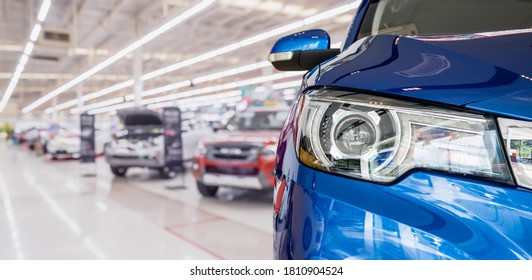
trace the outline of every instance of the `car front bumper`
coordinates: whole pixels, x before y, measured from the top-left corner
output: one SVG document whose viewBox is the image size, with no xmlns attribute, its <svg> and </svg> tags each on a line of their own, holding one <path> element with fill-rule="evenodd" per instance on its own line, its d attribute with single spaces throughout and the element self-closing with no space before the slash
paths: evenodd
<svg viewBox="0 0 532 280">
<path fill-rule="evenodd" d="M 286 181 L 278 181 L 275 188 L 274 233 L 274 254 L 277 259 L 532 259 L 532 192 L 478 179 L 448 176 L 447 174 L 422 171 L 412 173 L 396 184 L 385 186 L 326 173 L 314 170 L 294 161 L 285 159 L 283 170 L 291 170 L 278 176 Z"/>
<path fill-rule="evenodd" d="M 275 164 L 275 159 L 271 158 L 265 158 L 261 157 L 255 162 L 238 163 L 226 161 L 219 161 L 207 160 L 205 156 L 194 157 L 192 165 L 193 174 L 196 180 L 210 186 L 220 186 L 236 188 L 256 190 L 269 189 L 273 188 L 274 183 L 273 168 Z M 254 170 L 253 172 L 247 173 L 250 170 Z M 208 169 L 214 169 L 214 172 Z"/>
<path fill-rule="evenodd" d="M 106 160 L 110 166 L 115 167 L 138 167 L 157 168 L 161 168 L 165 166 L 163 161 L 159 160 L 156 158 L 145 157 L 139 156 L 119 156 L 110 154 L 112 155 L 106 155 Z"/>
</svg>

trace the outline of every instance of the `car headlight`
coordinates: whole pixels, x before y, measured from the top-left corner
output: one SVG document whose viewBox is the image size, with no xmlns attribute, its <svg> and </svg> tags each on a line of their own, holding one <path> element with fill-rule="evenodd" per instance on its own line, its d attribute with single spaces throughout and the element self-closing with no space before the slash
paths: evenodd
<svg viewBox="0 0 532 280">
<path fill-rule="evenodd" d="M 523 187 L 532 188 L 532 123 L 529 122 L 500 118 L 498 120 L 505 146 L 507 151 L 508 159 L 512 168 L 517 183 Z"/>
<path fill-rule="evenodd" d="M 195 156 L 203 156 L 207 154 L 207 149 L 203 142 L 204 141 L 200 141 L 196 147 L 194 153 Z"/>
<path fill-rule="evenodd" d="M 507 183 L 513 183 L 511 178 L 494 122 L 482 115 L 391 99 L 367 95 L 333 91 L 318 91 L 304 96 L 304 102 L 298 125 L 299 158 L 306 165 L 325 171 L 362 179 L 385 183 L 392 182 L 411 170 L 418 169 L 426 169 L 437 170 L 464 175 L 480 176 Z"/>
<path fill-rule="evenodd" d="M 268 145 L 263 148 L 261 154 L 264 156 L 271 157 L 275 157 L 277 148 L 277 145 L 275 144 L 271 145 Z"/>
</svg>

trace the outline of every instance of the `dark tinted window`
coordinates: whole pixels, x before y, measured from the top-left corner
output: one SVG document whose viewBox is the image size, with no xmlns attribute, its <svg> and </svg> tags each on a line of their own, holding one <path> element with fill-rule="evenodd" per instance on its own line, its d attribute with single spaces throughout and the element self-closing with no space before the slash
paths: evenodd
<svg viewBox="0 0 532 280">
<path fill-rule="evenodd" d="M 407 35 L 454 35 L 528 28 L 532 27 L 532 0 L 373 0 L 365 17 L 359 38 L 371 35 L 384 34 Z"/>
</svg>

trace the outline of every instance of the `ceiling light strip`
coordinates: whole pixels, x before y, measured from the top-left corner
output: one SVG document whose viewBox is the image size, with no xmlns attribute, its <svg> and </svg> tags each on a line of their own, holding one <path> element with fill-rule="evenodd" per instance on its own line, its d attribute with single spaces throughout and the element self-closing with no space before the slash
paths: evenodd
<svg viewBox="0 0 532 280">
<path fill-rule="evenodd" d="M 118 98 L 109 99 L 105 101 L 97 103 L 86 105 L 79 108 L 75 108 L 70 110 L 71 115 L 72 114 L 78 114 L 82 112 L 94 109 L 108 106 L 117 104 L 122 103 L 125 101 L 124 97 L 116 97 Z"/>
<path fill-rule="evenodd" d="M 357 0 L 348 4 L 332 9 L 293 23 L 283 26 L 274 29 L 251 37 L 240 41 L 240 42 L 232 44 L 206 53 L 184 61 L 180 62 L 174 64 L 154 71 L 143 75 L 141 78 L 144 81 L 149 80 L 154 78 L 203 61 L 225 54 L 243 47 L 248 46 L 299 28 L 314 23 L 351 11 L 357 9 L 361 0 Z"/>
<path fill-rule="evenodd" d="M 24 49 L 24 52 L 20 59 L 15 71 L 7 88 L 4 93 L 0 102 L 0 113 L 4 111 L 12 95 L 15 90 L 21 75 L 28 60 L 33 50 L 34 46 L 34 42 L 38 39 L 40 32 L 42 28 L 41 24 L 45 19 L 51 5 L 51 0 L 43 0 L 40 10 L 37 17 L 37 22 L 34 26 L 31 32 L 30 37 L 30 41 L 28 41 Z"/>
<path fill-rule="evenodd" d="M 126 102 L 128 103 L 124 103 L 107 107 L 106 107 L 95 109 L 88 111 L 89 112 L 87 113 L 92 115 L 105 113 L 117 111 L 123 109 L 131 108 L 135 107 L 135 103 L 133 102 Z"/>
<path fill-rule="evenodd" d="M 102 62 L 91 68 L 72 80 L 47 94 L 21 110 L 24 113 L 28 113 L 55 97 L 59 95 L 88 78 L 107 67 L 128 54 L 145 44 L 167 31 L 202 11 L 212 5 L 217 0 L 203 0 L 202 2 L 162 25 L 113 55 Z"/>
<path fill-rule="evenodd" d="M 232 91 L 222 93 L 218 93 L 205 96 L 197 97 L 182 99 L 175 101 L 170 101 L 159 103 L 152 104 L 148 105 L 148 109 L 154 109 L 173 106 L 177 106 L 181 108 L 185 106 L 190 104 L 208 101 L 212 102 L 213 101 L 217 101 L 225 99 L 238 97 L 242 98 L 242 94 L 240 90 Z"/>
</svg>

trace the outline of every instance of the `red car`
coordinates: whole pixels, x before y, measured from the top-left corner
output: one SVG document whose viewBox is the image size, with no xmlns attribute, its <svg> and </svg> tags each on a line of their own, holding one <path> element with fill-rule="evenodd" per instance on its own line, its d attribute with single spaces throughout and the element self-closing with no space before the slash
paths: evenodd
<svg viewBox="0 0 532 280">
<path fill-rule="evenodd" d="M 232 117 L 222 129 L 218 130 L 214 136 L 200 142 L 196 148 L 192 168 L 199 192 L 204 196 L 214 196 L 221 186 L 226 187 L 259 190 L 273 188 L 274 182 L 273 172 L 275 164 L 275 155 L 279 134 L 288 114 L 288 108 L 269 108 L 251 108 L 246 111 L 237 113 Z"/>
</svg>

